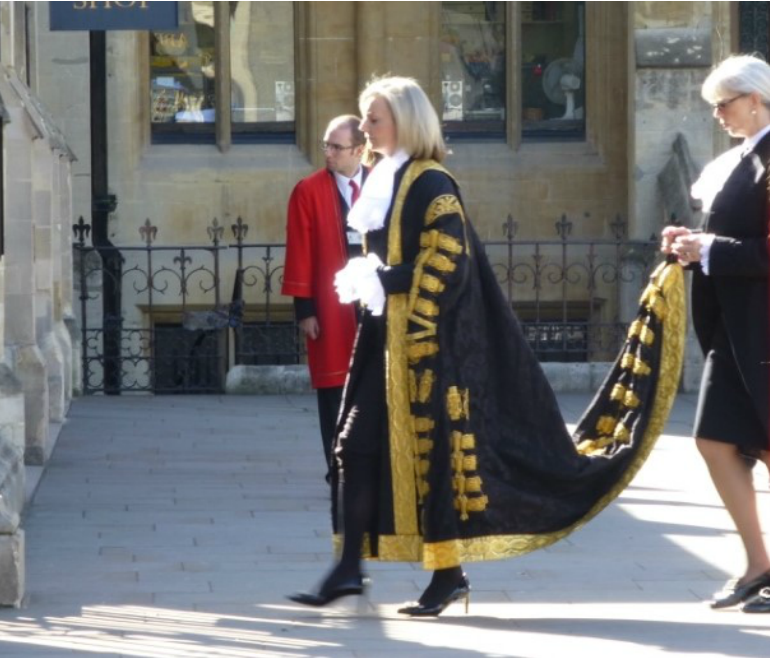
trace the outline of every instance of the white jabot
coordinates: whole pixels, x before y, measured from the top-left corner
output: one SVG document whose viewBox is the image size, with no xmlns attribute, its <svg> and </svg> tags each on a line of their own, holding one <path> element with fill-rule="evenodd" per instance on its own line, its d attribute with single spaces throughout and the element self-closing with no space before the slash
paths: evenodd
<svg viewBox="0 0 770 658">
<path fill-rule="evenodd" d="M 359 199 L 348 215 L 347 221 L 349 226 L 361 233 L 365 233 L 382 228 L 392 200 L 394 180 L 396 172 L 408 161 L 409 155 L 401 149 L 393 155 L 382 159 L 374 168 L 367 177 L 362 189 Z"/>
<path fill-rule="evenodd" d="M 705 166 L 700 176 L 691 188 L 691 197 L 701 200 L 703 213 L 708 214 L 715 198 L 722 188 L 732 172 L 741 160 L 744 147 L 739 145 L 722 154 Z"/>
<path fill-rule="evenodd" d="M 742 158 L 748 155 L 770 131 L 770 124 L 750 137 L 746 138 L 742 144 L 731 149 L 718 157 L 706 166 L 698 179 L 693 185 L 691 191 L 692 197 L 702 201 L 702 209 L 704 213 L 708 213 L 716 196 L 722 189 L 725 183 Z M 699 250 L 701 269 L 708 276 L 710 267 L 710 251 L 716 235 L 705 233 L 699 237 L 700 246 Z"/>
</svg>

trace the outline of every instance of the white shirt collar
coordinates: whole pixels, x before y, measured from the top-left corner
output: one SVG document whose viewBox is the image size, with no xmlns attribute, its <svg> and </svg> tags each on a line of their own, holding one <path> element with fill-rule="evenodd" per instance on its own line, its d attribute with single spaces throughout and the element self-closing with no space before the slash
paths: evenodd
<svg viewBox="0 0 770 658">
<path fill-rule="evenodd" d="M 770 131 L 770 123 L 768 125 L 750 137 L 746 138 L 743 143 L 741 151 L 743 153 L 747 153 L 754 150 L 757 145 Z"/>
<path fill-rule="evenodd" d="M 332 172 L 338 184 L 348 186 L 350 181 L 355 181 L 360 187 L 362 175 L 362 168 L 363 167 L 359 166 L 356 172 L 352 177 L 348 177 L 338 172 Z"/>
</svg>

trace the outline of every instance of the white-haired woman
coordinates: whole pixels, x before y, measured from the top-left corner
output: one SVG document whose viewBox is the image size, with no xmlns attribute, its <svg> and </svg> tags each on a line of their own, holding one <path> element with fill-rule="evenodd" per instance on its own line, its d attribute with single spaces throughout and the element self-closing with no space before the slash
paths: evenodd
<svg viewBox="0 0 770 658">
<path fill-rule="evenodd" d="M 706 359 L 693 431 L 699 452 L 703 456 L 717 490 L 738 531 L 746 553 L 746 568 L 742 576 L 732 579 L 713 597 L 713 609 L 742 605 L 744 612 L 770 612 L 770 558 L 763 539 L 751 469 L 758 460 L 770 467 L 770 292 L 768 285 L 770 258 L 768 236 L 768 166 L 770 162 L 770 65 L 752 56 L 731 56 L 712 71 L 702 86 L 702 97 L 712 105 L 714 117 L 731 137 L 743 138 L 743 142 L 707 165 L 691 193 L 703 203 L 703 224 L 699 230 L 668 226 L 663 232 L 662 251 L 673 254 L 692 271 L 692 312 L 695 332 Z"/>
</svg>

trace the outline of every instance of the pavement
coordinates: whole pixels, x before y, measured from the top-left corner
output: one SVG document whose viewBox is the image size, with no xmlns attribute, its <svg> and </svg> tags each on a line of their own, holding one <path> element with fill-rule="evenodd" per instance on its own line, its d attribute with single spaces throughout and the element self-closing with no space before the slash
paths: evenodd
<svg viewBox="0 0 770 658">
<path fill-rule="evenodd" d="M 259 397 L 123 397 L 76 399 L 24 520 L 27 545 L 27 597 L 23 608 L 0 610 L 0 657 L 5 658 L 48 658 L 54 656 L 225 657 L 451 657 L 504 656 L 552 658 L 565 655 L 622 658 L 721 656 L 763 658 L 770 656 L 770 616 L 710 610 L 705 602 L 727 577 L 744 568 L 740 544 L 688 435 L 695 404 L 693 396 L 679 396 L 666 429 L 645 466 L 621 497 L 587 526 L 552 547 L 517 559 L 465 565 L 473 588 L 469 614 L 457 603 L 436 619 L 409 619 L 396 614 L 398 605 L 419 595 L 429 576 L 416 565 L 396 563 L 367 565 L 374 582 L 368 604 L 346 599 L 330 609 L 306 609 L 286 601 L 284 594 L 315 585 L 331 561 L 328 494 L 324 481 L 315 402 L 313 396 Z M 582 395 L 559 395 L 566 421 L 574 423 L 590 399 Z M 756 468 L 763 517 L 770 520 L 770 495 L 766 470 Z"/>
</svg>

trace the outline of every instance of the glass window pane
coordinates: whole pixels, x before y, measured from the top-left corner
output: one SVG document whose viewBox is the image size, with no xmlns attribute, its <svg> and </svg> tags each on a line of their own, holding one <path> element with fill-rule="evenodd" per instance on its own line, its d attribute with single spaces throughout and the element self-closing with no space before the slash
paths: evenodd
<svg viewBox="0 0 770 658">
<path fill-rule="evenodd" d="M 522 125 L 524 137 L 539 138 L 582 138 L 585 133 L 585 43 L 584 2 L 522 2 L 522 69 Z"/>
<path fill-rule="evenodd" d="M 232 78 L 232 124 L 275 123 L 292 130 L 295 117 L 294 13 L 293 2 L 231 2 L 230 46 Z"/>
<path fill-rule="evenodd" d="M 209 124 L 212 132 L 215 119 L 215 95 L 214 2 L 179 2 L 179 30 L 172 32 L 152 32 L 150 36 L 151 46 L 151 120 L 153 124 Z"/>
<path fill-rule="evenodd" d="M 506 85 L 505 56 L 505 2 L 442 2 L 441 67 L 443 98 L 443 117 L 448 133 L 504 133 Z"/>
</svg>

